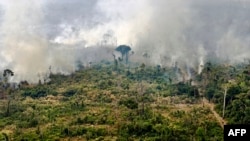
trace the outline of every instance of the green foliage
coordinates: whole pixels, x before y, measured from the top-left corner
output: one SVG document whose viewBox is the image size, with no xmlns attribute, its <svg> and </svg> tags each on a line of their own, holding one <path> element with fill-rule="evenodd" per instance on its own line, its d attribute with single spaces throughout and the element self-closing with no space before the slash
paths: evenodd
<svg viewBox="0 0 250 141">
<path fill-rule="evenodd" d="M 105 89 L 109 86 L 108 85 L 105 80 L 101 80 L 98 85 L 99 89 Z"/>
<path fill-rule="evenodd" d="M 205 131 L 202 127 L 198 127 L 195 134 L 197 135 L 197 140 L 204 141 L 205 139 Z"/>
<path fill-rule="evenodd" d="M 25 96 L 29 96 L 33 98 L 37 98 L 47 96 L 48 93 L 47 90 L 41 87 L 36 87 L 38 88 L 31 88 L 24 90 L 23 94 L 21 95 Z"/>
<path fill-rule="evenodd" d="M 78 89 L 74 88 L 69 88 L 71 89 L 67 89 L 63 94 L 63 96 L 70 97 L 74 95 L 78 92 Z"/>
<path fill-rule="evenodd" d="M 250 122 L 250 118 L 249 120 L 250 114 L 250 100 L 248 99 L 243 98 L 241 99 L 236 99 L 231 102 L 227 107 L 226 109 L 226 113 L 225 114 L 230 117 L 229 123 L 232 124 L 236 124 L 234 123 L 241 124 L 249 124 Z"/>
<path fill-rule="evenodd" d="M 213 87 L 209 87 L 205 92 L 205 96 L 208 98 L 209 102 L 213 97 L 215 93 L 215 89 Z"/>
<path fill-rule="evenodd" d="M 133 109 L 137 109 L 138 108 L 138 104 L 135 100 L 131 98 L 126 98 L 128 99 L 123 99 L 119 101 L 119 105 L 124 105 L 128 108 Z"/>
<path fill-rule="evenodd" d="M 97 138 L 101 136 L 105 136 L 107 134 L 106 129 L 102 128 L 88 128 L 88 130 L 86 134 L 88 140 L 89 139 L 93 139 Z"/>
<path fill-rule="evenodd" d="M 179 83 L 178 83 L 174 85 L 172 85 L 172 88 L 168 88 L 172 91 L 172 93 L 174 92 L 178 95 L 188 95 L 188 96 L 197 98 L 199 97 L 199 93 L 197 87 L 193 86 L 190 86 L 190 85 L 186 83 L 181 82 Z"/>
<path fill-rule="evenodd" d="M 141 140 L 150 141 L 171 140 L 175 141 L 184 140 L 223 140 L 223 130 L 213 117 L 211 111 L 207 108 L 201 106 L 200 99 L 199 95 L 204 95 L 212 102 L 217 104 L 216 109 L 219 114 L 221 114 L 223 98 L 223 84 L 228 83 L 227 75 L 226 67 L 209 65 L 199 77 L 199 79 L 193 78 L 199 86 L 191 86 L 189 82 L 183 82 L 177 83 L 175 72 L 172 68 L 157 66 L 149 66 L 141 63 L 125 65 L 117 61 L 117 66 L 113 63 L 102 61 L 102 63 L 93 63 L 90 68 L 83 68 L 76 72 L 68 76 L 60 74 L 54 74 L 50 75 L 51 81 L 45 85 L 29 86 L 13 92 L 16 99 L 12 101 L 10 108 L 11 114 L 7 117 L 1 116 L 0 121 L 0 125 L 1 129 L 12 129 L 9 127 L 15 127 L 13 134 L 7 135 L 11 140 L 61 140 L 70 139 L 95 140 Z M 248 75 L 245 71 L 243 76 L 242 72 L 237 70 L 231 73 L 239 74 L 230 76 L 230 78 L 236 81 L 228 90 L 227 102 L 225 115 L 229 123 L 249 123 L 250 108 L 249 93 L 250 91 Z M 1 114 L 6 111 L 6 105 L 1 106 Z M 187 111 L 177 104 L 186 104 Z M 54 97 L 39 98 L 48 95 L 54 95 Z M 202 107 L 190 109 L 198 105 Z M 33 97 L 33 99 L 25 98 L 27 96 Z M 4 137 L 2 133 L 0 137 Z"/>
<path fill-rule="evenodd" d="M 227 91 L 228 97 L 232 99 L 232 98 L 236 97 L 234 96 L 241 93 L 241 89 L 240 86 L 236 85 L 233 85 L 230 87 L 229 88 Z"/>
<path fill-rule="evenodd" d="M 178 111 L 174 111 L 169 114 L 176 118 L 182 118 L 185 114 L 185 112 L 184 111 L 176 110 Z"/>
<path fill-rule="evenodd" d="M 26 132 L 28 133 L 24 133 L 16 138 L 14 139 L 17 141 L 26 141 L 35 140 L 33 141 L 37 140 L 40 140 L 40 136 L 33 132 Z"/>
<path fill-rule="evenodd" d="M 23 89 L 22 96 L 29 96 L 33 98 L 37 98 L 44 97 L 50 94 L 54 95 L 58 95 L 56 94 L 58 93 L 51 88 L 43 86 L 35 86 L 37 87 L 25 88 Z"/>
<path fill-rule="evenodd" d="M 16 125 L 20 128 L 27 128 L 36 127 L 38 124 L 39 123 L 37 119 L 30 119 L 26 121 L 23 121 Z"/>
<path fill-rule="evenodd" d="M 102 103 L 111 103 L 112 101 L 112 99 L 108 96 L 104 94 L 98 94 L 96 97 L 96 101 Z"/>
<path fill-rule="evenodd" d="M 7 134 L 5 133 L 1 133 L 0 131 L 0 140 L 3 141 L 9 141 L 9 138 Z"/>
</svg>

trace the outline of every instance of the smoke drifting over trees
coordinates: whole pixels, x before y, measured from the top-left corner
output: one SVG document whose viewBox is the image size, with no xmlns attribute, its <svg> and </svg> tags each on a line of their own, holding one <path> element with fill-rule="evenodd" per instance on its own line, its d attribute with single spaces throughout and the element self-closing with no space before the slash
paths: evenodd
<svg viewBox="0 0 250 141">
<path fill-rule="evenodd" d="M 112 59 L 112 55 L 111 50 L 101 51 L 96 47 L 100 47 L 105 39 L 105 46 L 115 49 L 119 45 L 123 44 L 134 45 L 130 48 L 135 51 L 135 55 L 129 59 L 139 60 L 138 58 L 143 59 L 143 52 L 150 52 L 150 58 L 148 63 L 155 64 L 169 65 L 177 62 L 180 67 L 194 68 L 198 71 L 199 66 L 209 60 L 215 61 L 221 63 L 230 63 L 232 64 L 242 62 L 250 56 L 250 36 L 249 32 L 250 28 L 250 20 L 249 16 L 250 2 L 246 0 L 191 0 L 187 1 L 179 0 L 160 0 L 156 1 L 146 0 L 111 0 L 107 1 L 103 0 L 74 0 L 70 1 L 66 0 L 42 0 L 30 1 L 26 0 L 18 1 L 0 1 L 0 23 L 1 27 L 0 40 L 0 57 L 1 61 L 0 66 L 1 71 L 8 68 L 16 72 L 11 81 L 27 80 L 36 83 L 38 82 L 38 74 L 47 74 L 51 65 L 52 67 L 52 72 L 70 73 L 77 69 L 76 61 L 80 59 L 83 63 L 103 59 Z"/>
</svg>

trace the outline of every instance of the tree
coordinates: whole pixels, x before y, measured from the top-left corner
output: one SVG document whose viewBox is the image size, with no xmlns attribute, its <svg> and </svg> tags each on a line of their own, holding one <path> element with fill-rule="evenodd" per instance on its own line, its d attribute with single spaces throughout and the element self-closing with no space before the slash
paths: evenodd
<svg viewBox="0 0 250 141">
<path fill-rule="evenodd" d="M 78 71 L 79 70 L 83 70 L 84 68 L 84 66 L 81 60 L 77 60 L 76 63 Z M 50 66 L 49 70 L 50 72 L 50 76 L 52 74 L 51 70 L 51 66 Z"/>
<path fill-rule="evenodd" d="M 196 135 L 198 140 L 203 141 L 205 140 L 205 134 L 206 136 L 205 131 L 202 127 L 198 127 L 195 133 Z"/>
<path fill-rule="evenodd" d="M 8 97 L 12 96 L 11 95 L 11 91 L 12 91 L 10 87 L 9 88 L 8 87 L 9 86 L 8 80 L 9 82 L 9 77 L 14 76 L 14 72 L 13 71 L 9 69 L 5 69 L 3 74 L 5 86 L 5 90 L 7 90 L 7 88 L 8 88 L 8 91 L 6 92 L 10 95 Z M 9 97 L 8 100 L 7 105 L 6 116 L 9 116 L 10 112 L 10 104 L 11 100 Z"/>
<path fill-rule="evenodd" d="M 118 62 L 116 58 L 115 54 L 112 54 L 114 58 L 114 70 L 117 71 L 118 67 Z"/>
<path fill-rule="evenodd" d="M 118 46 L 115 50 L 120 52 L 122 56 L 121 60 L 122 59 L 123 61 L 124 58 L 124 54 L 126 58 L 125 57 L 126 61 L 127 64 L 128 62 L 128 54 L 131 49 L 131 47 L 126 45 L 122 45 Z"/>
<path fill-rule="evenodd" d="M 205 94 L 209 101 L 213 98 L 215 91 L 214 87 L 210 87 L 206 89 L 208 90 L 205 91 Z"/>
<path fill-rule="evenodd" d="M 13 71 L 9 69 L 5 69 L 3 74 L 4 80 L 5 90 L 7 87 L 7 85 L 10 77 L 13 76 L 14 76 L 14 72 Z"/>
<path fill-rule="evenodd" d="M 9 69 L 5 69 L 3 75 L 4 77 L 13 76 L 14 76 L 14 72 L 13 71 Z"/>
<path fill-rule="evenodd" d="M 240 87 L 234 84 L 228 83 L 225 84 L 224 83 L 222 87 L 224 88 L 224 93 L 223 108 L 223 119 L 225 115 L 225 111 L 226 105 L 228 103 L 227 98 L 228 95 L 231 100 L 229 101 L 231 102 L 235 95 L 240 93 Z"/>
</svg>

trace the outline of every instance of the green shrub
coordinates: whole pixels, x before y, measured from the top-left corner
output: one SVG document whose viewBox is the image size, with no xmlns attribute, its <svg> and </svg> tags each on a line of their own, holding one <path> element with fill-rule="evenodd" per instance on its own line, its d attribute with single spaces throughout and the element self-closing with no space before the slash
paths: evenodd
<svg viewBox="0 0 250 141">
<path fill-rule="evenodd" d="M 89 139 L 94 139 L 98 137 L 105 136 L 107 133 L 106 129 L 102 128 L 89 128 L 87 129 L 86 138 Z"/>
<path fill-rule="evenodd" d="M 112 99 L 107 95 L 100 93 L 102 94 L 99 94 L 96 96 L 95 101 L 103 103 L 103 102 L 106 103 L 111 103 L 112 101 Z"/>
<path fill-rule="evenodd" d="M 78 117 L 75 123 L 76 124 L 83 124 L 84 122 L 84 120 L 79 117 Z"/>
<path fill-rule="evenodd" d="M 37 98 L 44 97 L 50 94 L 54 95 L 55 97 L 57 94 L 58 93 L 51 88 L 49 88 L 45 86 L 35 86 L 37 87 L 28 88 L 24 88 L 21 94 L 23 95 L 21 96 L 29 96 L 33 98 Z"/>
<path fill-rule="evenodd" d="M 24 96 L 29 96 L 33 98 L 37 98 L 47 96 L 48 93 L 47 90 L 41 87 L 36 87 L 38 88 L 34 88 L 23 90 L 25 91 L 21 94 Z"/>
<path fill-rule="evenodd" d="M 8 141 L 9 139 L 8 135 L 5 133 L 0 133 L 0 140 L 3 141 Z"/>
<path fill-rule="evenodd" d="M 90 124 L 94 124 L 96 121 L 96 117 L 91 115 L 86 115 L 88 116 L 85 116 L 83 120 L 82 121 L 82 122 Z"/>
<path fill-rule="evenodd" d="M 71 88 L 67 90 L 63 93 L 63 96 L 69 97 L 75 95 L 76 94 L 78 90 L 74 88 Z"/>
<path fill-rule="evenodd" d="M 169 114 L 176 118 L 182 118 L 185 114 L 185 112 L 184 111 L 176 110 L 178 111 L 174 111 Z"/>
<path fill-rule="evenodd" d="M 40 136 L 33 132 L 25 132 L 27 133 L 23 133 L 19 136 L 14 138 L 15 141 L 33 141 L 40 140 Z"/>
<path fill-rule="evenodd" d="M 138 107 L 138 103 L 133 99 L 129 98 L 127 99 L 121 100 L 119 101 L 119 105 L 124 105 L 128 108 L 133 109 L 137 109 Z"/>
<path fill-rule="evenodd" d="M 109 85 L 106 81 L 102 80 L 100 82 L 99 80 L 98 87 L 100 89 L 104 89 L 108 88 Z"/>
<path fill-rule="evenodd" d="M 29 127 L 36 127 L 38 124 L 39 123 L 37 119 L 32 119 L 29 123 Z"/>
</svg>

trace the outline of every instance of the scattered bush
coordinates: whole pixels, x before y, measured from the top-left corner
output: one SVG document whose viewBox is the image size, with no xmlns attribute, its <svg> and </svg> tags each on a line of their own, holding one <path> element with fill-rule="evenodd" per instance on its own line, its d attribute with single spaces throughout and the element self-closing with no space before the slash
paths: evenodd
<svg viewBox="0 0 250 141">
<path fill-rule="evenodd" d="M 50 94 L 54 95 L 55 97 L 58 93 L 51 88 L 44 86 L 36 86 L 34 87 L 28 88 L 24 88 L 22 91 L 22 96 L 29 96 L 33 98 L 37 98 L 44 97 Z"/>
<path fill-rule="evenodd" d="M 71 88 L 67 90 L 63 93 L 63 96 L 70 97 L 76 94 L 78 90 L 78 89 L 75 88 Z"/>
<path fill-rule="evenodd" d="M 122 100 L 119 101 L 119 105 L 124 105 L 128 108 L 133 109 L 137 109 L 138 108 L 138 104 L 134 99 L 130 98 Z"/>
</svg>

